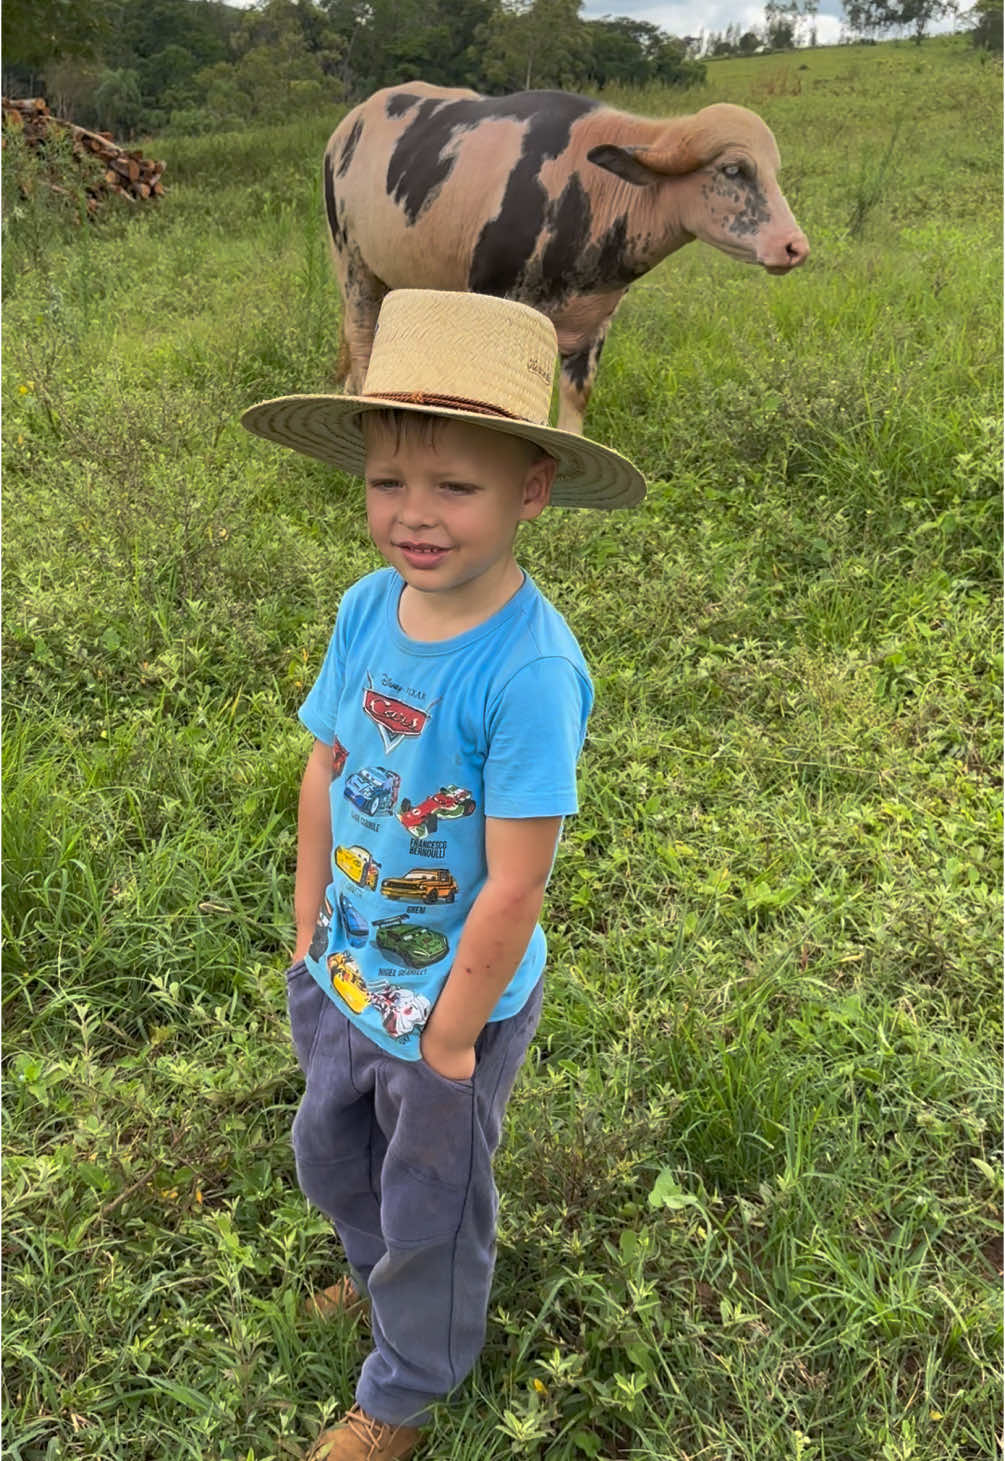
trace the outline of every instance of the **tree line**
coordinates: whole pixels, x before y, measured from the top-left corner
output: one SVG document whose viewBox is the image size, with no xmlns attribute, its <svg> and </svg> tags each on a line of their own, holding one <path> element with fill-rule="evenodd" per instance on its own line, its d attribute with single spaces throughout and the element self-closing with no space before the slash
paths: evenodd
<svg viewBox="0 0 1005 1461">
<path fill-rule="evenodd" d="M 52 109 L 81 123 L 131 133 L 161 129 L 206 130 L 240 122 L 271 121 L 324 104 L 355 101 L 381 86 L 414 79 L 496 93 L 538 87 L 602 87 L 614 83 L 682 85 L 701 83 L 705 69 L 689 44 L 644 21 L 621 17 L 590 21 L 580 18 L 580 0 L 295 0 L 262 0 L 246 11 L 216 0 L 7 0 L 2 9 L 4 94 L 45 94 Z"/>
<path fill-rule="evenodd" d="M 814 43 L 818 0 L 766 0 L 763 27 L 675 38 L 651 22 L 620 16 L 583 20 L 581 0 L 260 0 L 246 11 L 218 0 L 6 0 L 1 10 L 4 94 L 46 96 L 54 113 L 127 136 L 169 128 L 186 132 L 210 131 L 251 122 L 267 123 L 321 106 L 355 101 L 381 86 L 418 78 L 493 93 L 541 87 L 601 90 L 610 84 L 692 86 L 704 80 L 703 56 L 747 54 Z M 846 0 L 849 27 L 863 37 L 910 26 L 919 40 L 934 19 L 955 10 L 957 0 Z M 1000 44 L 1002 0 L 977 0 L 987 44 Z"/>
</svg>

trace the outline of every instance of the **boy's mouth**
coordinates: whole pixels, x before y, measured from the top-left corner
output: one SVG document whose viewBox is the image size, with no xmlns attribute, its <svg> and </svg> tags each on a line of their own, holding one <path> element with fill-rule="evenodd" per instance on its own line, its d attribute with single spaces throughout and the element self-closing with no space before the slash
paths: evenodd
<svg viewBox="0 0 1005 1461">
<path fill-rule="evenodd" d="M 400 542 L 395 545 L 411 565 L 421 567 L 433 566 L 438 562 L 448 553 L 449 549 L 434 545 L 411 542 Z"/>
</svg>

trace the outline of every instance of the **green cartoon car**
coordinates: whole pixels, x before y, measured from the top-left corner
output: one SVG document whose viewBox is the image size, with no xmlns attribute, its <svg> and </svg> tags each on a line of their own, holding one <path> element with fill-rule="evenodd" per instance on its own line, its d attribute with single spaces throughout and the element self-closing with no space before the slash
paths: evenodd
<svg viewBox="0 0 1005 1461">
<path fill-rule="evenodd" d="M 440 931 L 427 926 L 410 924 L 405 915 L 398 918 L 386 920 L 377 920 L 376 946 L 391 962 L 415 969 L 426 967 L 442 960 L 448 952 L 448 941 Z"/>
</svg>

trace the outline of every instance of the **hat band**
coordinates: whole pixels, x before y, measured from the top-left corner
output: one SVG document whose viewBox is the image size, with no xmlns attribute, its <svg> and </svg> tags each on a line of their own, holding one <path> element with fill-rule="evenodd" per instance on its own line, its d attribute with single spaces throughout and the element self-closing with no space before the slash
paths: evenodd
<svg viewBox="0 0 1005 1461">
<path fill-rule="evenodd" d="M 362 392 L 360 398 L 375 401 L 384 401 L 437 408 L 468 411 L 473 413 L 496 416 L 512 420 L 520 420 L 525 419 L 513 413 L 497 406 L 465 398 L 424 392 L 399 392 L 381 391 L 373 393 Z"/>
</svg>

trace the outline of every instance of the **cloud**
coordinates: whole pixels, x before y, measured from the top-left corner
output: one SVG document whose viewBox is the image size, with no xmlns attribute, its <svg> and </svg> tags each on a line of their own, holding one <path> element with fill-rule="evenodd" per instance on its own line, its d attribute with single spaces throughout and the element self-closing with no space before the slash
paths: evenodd
<svg viewBox="0 0 1005 1461">
<path fill-rule="evenodd" d="M 699 3 L 690 3 L 686 0 L 668 0 L 664 3 L 655 3 L 651 0 L 621 0 L 613 5 L 604 5 L 601 0 L 587 0 L 581 12 L 583 19 L 596 19 L 618 15 L 651 22 L 670 34 L 680 36 L 723 31 L 731 24 L 739 24 L 743 31 L 764 27 L 764 5 L 756 0 L 703 0 Z M 817 20 L 817 34 L 820 44 L 832 44 L 838 41 L 843 23 L 843 13 L 840 5 L 831 0 L 826 8 L 822 5 Z"/>
</svg>

